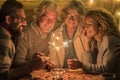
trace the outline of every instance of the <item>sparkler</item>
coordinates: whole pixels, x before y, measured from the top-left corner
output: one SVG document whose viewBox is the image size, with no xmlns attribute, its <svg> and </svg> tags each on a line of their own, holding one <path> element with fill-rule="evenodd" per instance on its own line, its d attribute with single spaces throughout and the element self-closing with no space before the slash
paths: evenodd
<svg viewBox="0 0 120 80">
<path fill-rule="evenodd" d="M 58 62 L 58 67 L 61 67 L 60 62 L 59 55 L 58 55 L 60 52 L 61 47 L 62 48 L 69 47 L 68 44 L 69 43 L 73 41 L 71 40 L 69 40 L 63 41 L 62 46 L 60 46 L 55 42 L 57 41 L 61 41 L 61 39 L 58 35 L 57 37 L 53 32 L 52 35 L 52 36 L 55 40 L 53 42 L 49 42 L 50 47 L 48 48 L 54 48 L 56 51 L 56 55 Z M 61 33 L 60 32 L 60 34 L 61 34 Z"/>
</svg>

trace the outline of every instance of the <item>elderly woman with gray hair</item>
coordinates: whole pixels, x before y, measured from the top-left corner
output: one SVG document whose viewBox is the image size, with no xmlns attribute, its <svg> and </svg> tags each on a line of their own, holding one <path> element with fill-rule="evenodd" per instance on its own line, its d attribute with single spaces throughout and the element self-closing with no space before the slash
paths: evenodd
<svg viewBox="0 0 120 80">
<path fill-rule="evenodd" d="M 72 0 L 63 8 L 62 13 L 62 17 L 63 23 L 58 29 L 53 32 L 51 37 L 50 40 L 49 45 L 50 43 L 49 49 L 50 53 L 49 57 L 50 55 L 50 62 L 51 60 L 54 64 L 55 65 L 50 67 L 52 68 L 56 68 L 54 67 L 63 68 L 68 68 L 67 61 L 68 60 L 79 60 L 77 59 L 81 60 L 81 53 L 85 51 L 84 50 L 82 46 L 81 41 L 79 36 L 82 29 L 83 28 L 79 25 L 81 24 L 84 11 L 84 7 L 82 3 L 76 0 Z"/>
</svg>

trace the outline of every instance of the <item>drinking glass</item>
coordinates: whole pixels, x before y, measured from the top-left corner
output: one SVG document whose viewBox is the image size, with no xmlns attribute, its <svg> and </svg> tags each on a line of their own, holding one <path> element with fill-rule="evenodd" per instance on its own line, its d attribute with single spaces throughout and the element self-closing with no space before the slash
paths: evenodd
<svg viewBox="0 0 120 80">
<path fill-rule="evenodd" d="M 51 70 L 52 76 L 52 80 L 63 80 L 63 75 L 64 77 L 65 70 L 60 68 L 55 68 L 57 69 L 53 69 Z"/>
</svg>

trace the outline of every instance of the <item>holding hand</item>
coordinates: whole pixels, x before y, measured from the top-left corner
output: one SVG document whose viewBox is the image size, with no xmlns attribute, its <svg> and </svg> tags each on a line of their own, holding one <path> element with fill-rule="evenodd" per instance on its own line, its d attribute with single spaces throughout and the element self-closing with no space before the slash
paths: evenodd
<svg viewBox="0 0 120 80">
<path fill-rule="evenodd" d="M 47 57 L 42 53 L 35 53 L 37 54 L 33 55 L 33 58 L 31 62 L 32 62 L 32 68 L 33 70 L 37 70 L 45 67 L 46 66 L 49 59 L 49 57 Z"/>
<path fill-rule="evenodd" d="M 87 28 L 85 28 L 82 33 L 82 37 L 84 42 L 84 47 L 85 51 L 89 51 L 90 49 L 90 44 L 91 38 L 87 30 Z"/>
<path fill-rule="evenodd" d="M 76 59 L 68 59 L 67 62 L 68 66 L 70 69 L 74 69 L 81 68 L 82 67 L 82 63 Z"/>
<path fill-rule="evenodd" d="M 57 66 L 55 63 L 56 62 L 49 61 L 48 64 L 48 69 L 50 69 L 50 70 L 58 67 Z"/>
</svg>

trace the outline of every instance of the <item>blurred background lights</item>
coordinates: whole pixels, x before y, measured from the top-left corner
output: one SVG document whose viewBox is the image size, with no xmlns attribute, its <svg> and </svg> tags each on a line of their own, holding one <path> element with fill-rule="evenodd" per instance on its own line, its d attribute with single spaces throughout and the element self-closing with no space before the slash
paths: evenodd
<svg viewBox="0 0 120 80">
<path fill-rule="evenodd" d="M 95 1 L 93 0 L 88 1 L 91 3 L 92 3 Z"/>
</svg>

